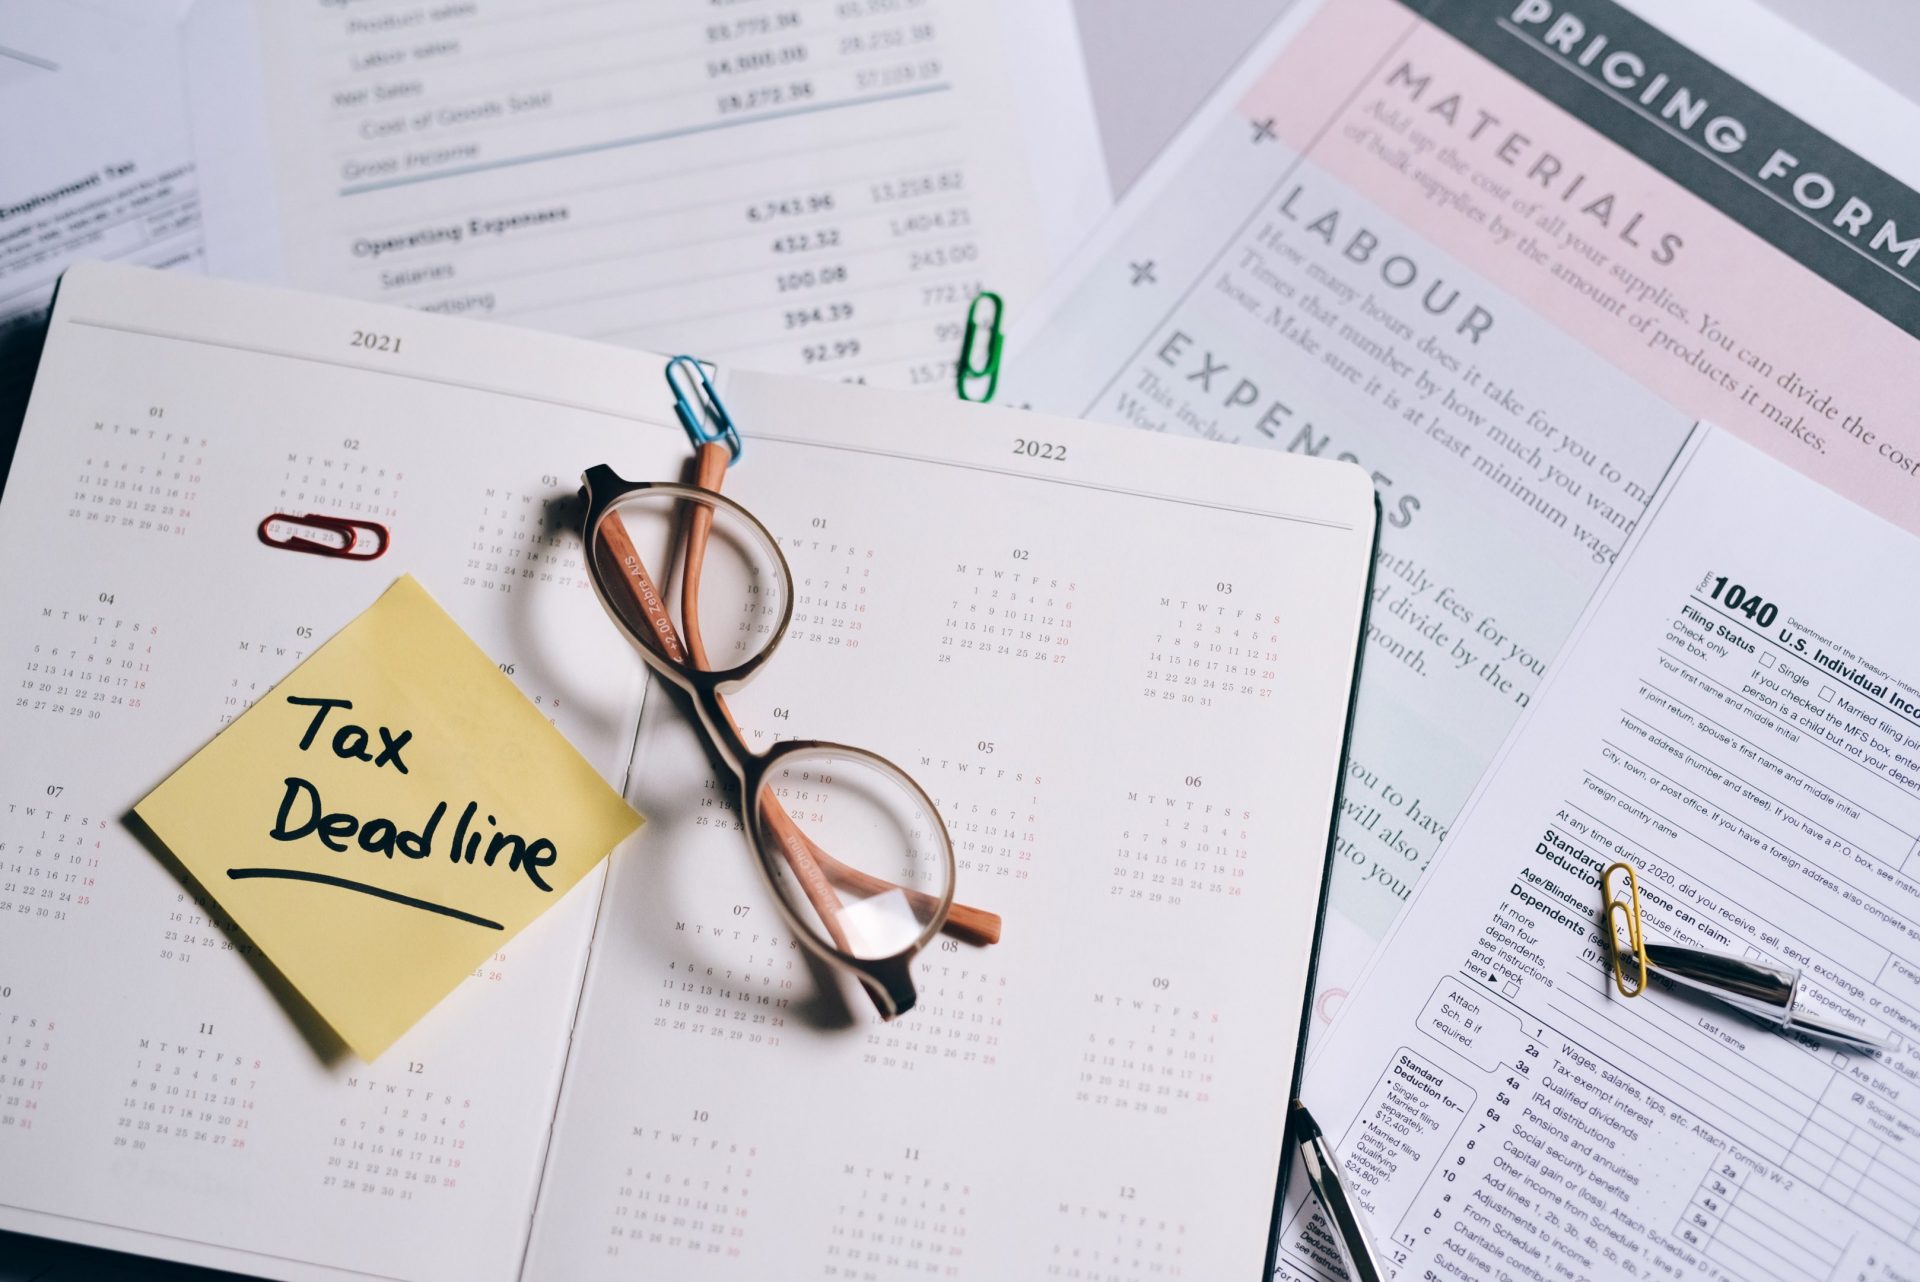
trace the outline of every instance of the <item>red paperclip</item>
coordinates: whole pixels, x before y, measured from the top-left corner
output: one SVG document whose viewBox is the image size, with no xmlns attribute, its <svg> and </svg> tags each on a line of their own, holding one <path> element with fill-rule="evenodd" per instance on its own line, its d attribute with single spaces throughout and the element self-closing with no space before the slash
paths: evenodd
<svg viewBox="0 0 1920 1282">
<path fill-rule="evenodd" d="M 303 516 L 275 512 L 263 519 L 258 526 L 258 536 L 261 542 L 272 547 L 349 560 L 373 560 L 384 554 L 391 540 L 387 527 L 374 522 L 309 513 Z M 305 532 L 292 532 L 277 538 L 269 529 L 276 523 L 281 523 L 298 531 L 322 531 L 339 537 L 340 542 L 334 543 L 311 537 Z M 371 551 L 361 550 L 362 532 L 370 533 L 374 545 Z"/>
</svg>

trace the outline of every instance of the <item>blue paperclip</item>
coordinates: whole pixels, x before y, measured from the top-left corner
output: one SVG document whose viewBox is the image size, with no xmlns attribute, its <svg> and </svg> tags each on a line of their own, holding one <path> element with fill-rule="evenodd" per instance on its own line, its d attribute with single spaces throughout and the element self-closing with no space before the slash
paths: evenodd
<svg viewBox="0 0 1920 1282">
<path fill-rule="evenodd" d="M 729 466 L 738 461 L 743 451 L 742 440 L 730 416 L 699 361 L 689 355 L 678 355 L 667 362 L 665 376 L 675 400 L 675 413 L 697 450 L 707 444 L 724 442 L 730 450 Z M 675 376 L 676 366 L 692 370 L 690 387 L 684 388 Z M 697 411 L 689 394 L 703 402 Z"/>
<path fill-rule="evenodd" d="M 1002 299 L 997 293 L 982 290 L 970 303 L 966 319 L 960 355 L 956 365 L 956 392 L 961 401 L 986 403 L 992 400 L 997 388 L 1003 338 L 1001 321 L 1003 309 Z M 974 364 L 976 338 L 980 327 L 978 314 L 984 301 L 992 304 L 991 320 L 987 324 L 985 350 L 981 364 Z M 987 380 L 984 393 L 976 397 L 969 394 L 970 380 Z"/>
</svg>

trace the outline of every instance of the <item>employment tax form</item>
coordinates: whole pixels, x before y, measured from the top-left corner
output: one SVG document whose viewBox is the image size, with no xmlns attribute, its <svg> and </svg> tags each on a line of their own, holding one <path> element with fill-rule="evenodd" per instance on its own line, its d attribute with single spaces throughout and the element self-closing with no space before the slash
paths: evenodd
<svg viewBox="0 0 1920 1282">
<path fill-rule="evenodd" d="M 301 6 L 218 0 L 197 7 L 188 25 L 196 131 L 206 150 L 214 270 L 450 314 L 493 319 L 763 368 L 905 387 L 948 387 L 968 301 L 985 287 L 1015 302 L 1038 286 L 1106 209 L 1110 198 L 1072 13 L 1065 0 L 809 0 L 747 5 L 545 5 L 518 0 Z"/>
<path fill-rule="evenodd" d="M 1310 1060 L 1304 1094 L 1323 1115 L 1375 1232 L 1401 1277 L 1826 1278 L 1888 1282 L 1920 1272 L 1920 676 L 1913 662 L 1920 611 L 1905 588 L 1920 565 L 1920 541 L 1730 436 L 1704 427 L 1682 452 L 1640 531 L 1602 587 L 1369 972 Z M 1617 859 L 1637 867 L 1646 938 L 1728 952 L 1803 971 L 1800 1003 L 1895 1042 L 1881 1055 L 1852 1054 L 1662 985 L 1633 1000 L 1615 995 L 1602 951 L 1600 872 Z M 1339 1276 L 1318 1219 L 1295 1211 L 1286 1228 L 1280 1277 Z"/>
<path fill-rule="evenodd" d="M 112 17 L 59 0 L 53 3 L 7 7 L 0 15 L 0 113 L 10 124 L 0 144 L 0 332 L 44 313 L 59 273 L 78 258 L 108 259 L 160 267 L 197 264 L 201 251 L 199 200 L 179 57 L 179 38 L 173 26 Z"/>
</svg>

